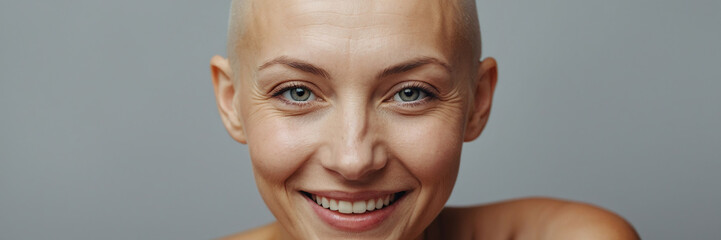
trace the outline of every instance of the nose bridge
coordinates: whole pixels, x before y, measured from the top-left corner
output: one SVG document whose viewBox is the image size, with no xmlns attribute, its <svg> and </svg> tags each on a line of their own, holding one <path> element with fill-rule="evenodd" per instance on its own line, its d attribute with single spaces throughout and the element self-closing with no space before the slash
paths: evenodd
<svg viewBox="0 0 721 240">
<path fill-rule="evenodd" d="M 365 104 L 361 103 L 361 101 L 354 101 L 344 105 L 347 105 L 339 110 L 342 128 L 339 131 L 343 143 L 349 146 L 357 146 L 366 142 L 369 124 L 369 113 Z"/>
<path fill-rule="evenodd" d="M 372 114 L 364 101 L 349 101 L 349 102 L 337 108 L 334 126 L 339 128 L 330 130 L 334 132 L 332 139 L 328 139 L 332 148 L 332 153 L 329 159 L 324 160 L 325 167 L 339 174 L 347 180 L 359 180 L 370 173 L 379 169 L 385 166 L 385 160 L 374 156 L 375 146 L 374 140 L 369 132 L 373 128 Z"/>
</svg>

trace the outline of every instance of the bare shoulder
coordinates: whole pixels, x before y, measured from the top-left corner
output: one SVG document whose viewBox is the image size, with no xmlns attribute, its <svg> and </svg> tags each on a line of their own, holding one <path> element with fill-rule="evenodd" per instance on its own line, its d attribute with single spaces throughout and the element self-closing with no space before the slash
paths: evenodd
<svg viewBox="0 0 721 240">
<path fill-rule="evenodd" d="M 455 208 L 446 208 L 441 215 L 447 220 L 471 223 L 462 229 L 451 230 L 470 234 L 471 238 L 484 239 L 603 239 L 633 240 L 639 238 L 632 226 L 624 219 L 618 215 L 600 207 L 584 203 L 548 198 L 524 198 L 471 207 Z"/>
<path fill-rule="evenodd" d="M 629 240 L 640 239 L 633 227 L 623 218 L 617 214 L 597 206 L 585 203 L 567 201 L 552 199 L 529 199 L 531 203 L 536 202 L 540 205 L 541 211 L 539 216 L 546 218 L 548 221 L 543 226 L 542 232 L 545 239 L 608 239 Z M 549 204 L 548 209 L 542 209 L 544 204 Z"/>
<path fill-rule="evenodd" d="M 257 228 L 248 230 L 243 232 L 220 238 L 217 240 L 259 240 L 264 239 L 262 240 L 278 239 L 278 223 L 274 222 Z"/>
</svg>

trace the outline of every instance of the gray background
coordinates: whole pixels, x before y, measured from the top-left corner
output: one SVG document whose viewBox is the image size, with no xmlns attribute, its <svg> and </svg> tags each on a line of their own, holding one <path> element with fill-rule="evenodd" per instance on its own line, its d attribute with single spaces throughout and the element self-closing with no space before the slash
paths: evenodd
<svg viewBox="0 0 721 240">
<path fill-rule="evenodd" d="M 232 141 L 220 123 L 213 95 L 208 67 L 211 55 L 224 53 L 228 0 L 218 1 L 94 1 L 5 1 L 0 2 L 0 239 L 211 239 L 272 221 L 255 188 L 246 147 Z M 478 3 L 484 42 L 484 56 L 495 56 L 499 62 L 500 76 L 490 123 L 479 140 L 465 145 L 461 172 L 450 205 L 467 205 L 518 197 L 543 195 L 591 202 L 620 213 L 632 222 L 645 239 L 718 239 L 721 235 L 721 126 L 721 46 L 721 1 L 612 0 L 608 1 L 483 1 Z"/>
</svg>

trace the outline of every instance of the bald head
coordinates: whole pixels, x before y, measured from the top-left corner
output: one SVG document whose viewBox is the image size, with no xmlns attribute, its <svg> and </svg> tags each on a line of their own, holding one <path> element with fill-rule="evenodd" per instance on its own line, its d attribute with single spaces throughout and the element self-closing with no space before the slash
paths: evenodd
<svg viewBox="0 0 721 240">
<path fill-rule="evenodd" d="M 306 14 L 314 14 L 325 17 L 325 21 L 310 21 L 299 24 L 306 27 L 310 24 L 331 24 L 351 30 L 363 29 L 376 24 L 385 24 L 393 19 L 382 19 L 383 15 L 403 15 L 406 22 L 407 27 L 413 31 L 421 31 L 425 34 L 434 35 L 446 50 L 452 52 L 453 58 L 448 61 L 477 63 L 481 54 L 481 41 L 475 0 L 409 0 L 387 1 L 365 0 L 329 1 L 290 0 L 286 1 L 266 0 L 233 0 L 231 4 L 228 33 L 227 54 L 233 68 L 237 67 L 243 54 L 258 51 L 268 34 L 269 28 L 276 30 L 280 26 L 287 27 L 299 22 L 295 17 Z M 362 30 L 346 34 L 357 39 L 362 39 Z M 358 25 L 357 21 L 371 22 L 367 25 Z M 384 34 L 396 34 L 391 31 Z"/>
</svg>

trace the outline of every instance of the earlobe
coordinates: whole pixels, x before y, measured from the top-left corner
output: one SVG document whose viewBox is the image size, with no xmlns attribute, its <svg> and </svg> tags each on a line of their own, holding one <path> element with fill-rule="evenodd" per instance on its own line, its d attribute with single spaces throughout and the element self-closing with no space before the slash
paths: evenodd
<svg viewBox="0 0 721 240">
<path fill-rule="evenodd" d="M 495 59 L 489 57 L 479 63 L 478 72 L 473 84 L 471 85 L 475 87 L 468 120 L 467 120 L 464 138 L 466 142 L 476 139 L 482 132 L 489 118 L 493 94 L 494 92 L 497 80 L 497 64 Z"/>
<path fill-rule="evenodd" d="M 245 135 L 243 129 L 238 108 L 234 106 L 235 88 L 232 78 L 232 69 L 228 60 L 220 56 L 213 56 L 210 63 L 211 71 L 211 76 L 219 112 L 223 123 L 231 137 L 237 141 L 244 144 L 246 143 Z"/>
</svg>

